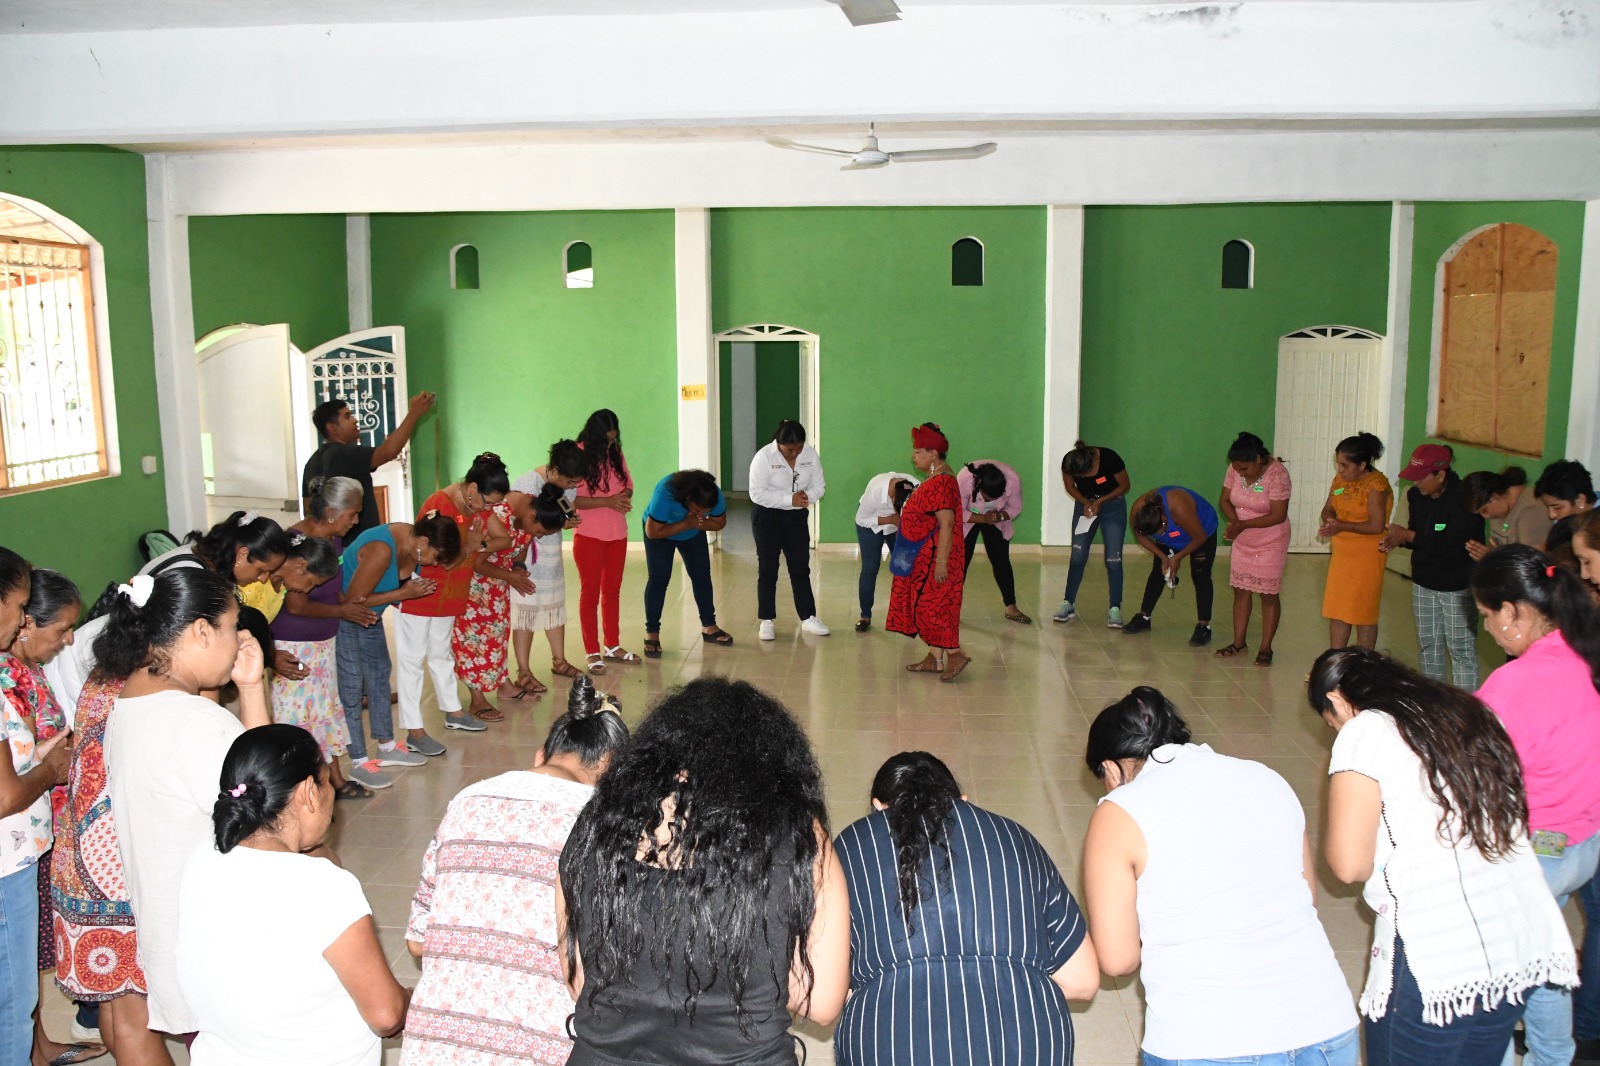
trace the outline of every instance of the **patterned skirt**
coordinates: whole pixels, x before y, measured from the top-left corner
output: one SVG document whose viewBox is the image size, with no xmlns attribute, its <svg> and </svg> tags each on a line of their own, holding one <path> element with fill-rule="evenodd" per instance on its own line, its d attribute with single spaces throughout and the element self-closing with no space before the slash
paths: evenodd
<svg viewBox="0 0 1600 1066">
<path fill-rule="evenodd" d="M 531 597 L 512 592 L 512 627 L 519 631 L 538 632 L 566 625 L 567 615 L 563 543 L 561 534 L 553 533 L 535 540 L 536 554 L 529 575 L 537 587 Z"/>
<path fill-rule="evenodd" d="M 73 1000 L 103 1003 L 130 992 L 146 994 L 145 976 L 137 961 L 137 937 L 114 826 L 103 749 L 105 729 L 122 682 L 106 682 L 95 676 L 84 685 L 75 718 L 78 737 L 70 764 L 65 815 L 58 824 L 51 866 L 51 899 L 58 987 Z"/>
<path fill-rule="evenodd" d="M 350 738 L 337 688 L 335 638 L 320 641 L 277 641 L 277 647 L 290 653 L 308 669 L 307 677 L 299 680 L 287 679 L 275 673 L 272 679 L 271 696 L 274 721 L 299 726 L 312 734 L 321 747 L 325 758 L 329 760 L 346 753 Z"/>
</svg>

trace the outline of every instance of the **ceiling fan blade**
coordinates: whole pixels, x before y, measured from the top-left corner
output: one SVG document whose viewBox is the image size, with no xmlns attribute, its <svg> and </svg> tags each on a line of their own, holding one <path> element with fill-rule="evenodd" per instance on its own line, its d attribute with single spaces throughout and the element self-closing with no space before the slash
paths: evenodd
<svg viewBox="0 0 1600 1066">
<path fill-rule="evenodd" d="M 854 162 L 840 168 L 841 171 L 853 171 L 879 169 L 888 164 L 889 160 L 886 159 L 881 162 L 860 163 Z"/>
<path fill-rule="evenodd" d="M 784 138 L 773 138 L 769 137 L 766 142 L 772 146 L 787 149 L 839 156 L 850 157 L 856 154 L 855 150 L 850 150 L 803 144 Z"/>
<path fill-rule="evenodd" d="M 893 162 L 918 162 L 977 159 L 997 151 L 997 143 L 988 142 L 982 144 L 951 148 L 887 152 Z"/>
<path fill-rule="evenodd" d="M 840 6 L 854 28 L 900 20 L 900 9 L 893 0 L 832 0 Z"/>
</svg>

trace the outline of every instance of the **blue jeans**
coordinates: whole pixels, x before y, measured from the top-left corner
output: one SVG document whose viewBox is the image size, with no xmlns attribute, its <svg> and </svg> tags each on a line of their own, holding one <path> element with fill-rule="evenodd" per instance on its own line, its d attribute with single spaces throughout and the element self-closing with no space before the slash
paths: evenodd
<svg viewBox="0 0 1600 1066">
<path fill-rule="evenodd" d="M 1422 996 L 1406 960 L 1403 939 L 1395 938 L 1393 986 L 1384 1016 L 1380 1019 L 1363 1018 L 1368 1066 L 1496 1066 L 1510 1045 L 1511 1035 L 1525 1005 L 1504 1000 L 1495 1010 L 1485 1011 L 1480 1003 L 1471 1014 L 1457 1015 L 1445 1026 L 1424 1022 Z"/>
<path fill-rule="evenodd" d="M 1523 1059 L 1524 1066 L 1565 1066 L 1572 1062 L 1576 1050 L 1573 1035 L 1573 997 L 1569 990 L 1551 985 L 1542 985 L 1527 991 L 1524 1021 L 1528 1049 Z M 1593 880 L 1600 857 L 1600 832 L 1581 842 L 1568 846 L 1560 858 L 1539 856 L 1540 864 L 1558 907 L 1564 907 L 1571 893 L 1580 889 Z M 1514 1049 L 1508 1042 L 1501 1062 L 1507 1066 L 1514 1060 Z"/>
<path fill-rule="evenodd" d="M 1329 1040 L 1284 1052 L 1217 1059 L 1164 1059 L 1145 1052 L 1141 1053 L 1144 1066 L 1221 1066 L 1225 1064 L 1253 1064 L 1257 1066 L 1356 1066 L 1359 1060 L 1360 1044 L 1357 1029 L 1352 1029 Z"/>
<path fill-rule="evenodd" d="M 856 525 L 860 555 L 860 573 L 858 587 L 860 618 L 870 620 L 875 600 L 875 587 L 886 547 L 892 553 L 896 540 L 896 533 L 892 531 L 886 536 L 866 527 Z"/>
<path fill-rule="evenodd" d="M 362 696 L 366 696 L 374 739 L 386 743 L 394 739 L 393 725 L 389 699 L 391 666 L 385 631 L 381 620 L 367 628 L 341 619 L 335 645 L 339 696 L 350 736 L 348 752 L 353 764 L 366 760 L 365 734 L 362 718 Z"/>
<path fill-rule="evenodd" d="M 1093 523 L 1085 533 L 1077 533 L 1079 519 L 1083 516 L 1083 505 L 1075 503 L 1072 518 L 1073 537 L 1069 573 L 1064 595 L 1066 601 L 1075 603 L 1088 560 L 1090 547 L 1097 531 L 1102 535 L 1109 591 L 1109 606 L 1121 608 L 1123 586 L 1122 555 L 1127 527 L 1127 506 L 1125 497 L 1119 497 L 1101 506 Z"/>
<path fill-rule="evenodd" d="M 0 1064 L 7 1066 L 25 1066 L 31 1059 L 33 1030 L 32 1015 L 38 1001 L 39 875 L 35 866 L 31 864 L 0 879 Z"/>
<path fill-rule="evenodd" d="M 661 617 L 672 574 L 674 553 L 682 556 L 699 614 L 702 628 L 716 626 L 713 589 L 709 558 L 709 543 L 706 533 L 702 531 L 685 540 L 659 539 L 646 538 L 644 542 L 647 570 L 647 583 L 644 591 L 646 634 L 659 634 Z"/>
<path fill-rule="evenodd" d="M 1583 981 L 1573 993 L 1574 1037 L 1583 1041 L 1600 1039 L 1600 876 L 1596 876 L 1579 891 L 1578 898 L 1585 916 L 1585 932 L 1582 944 L 1581 973 L 1594 976 Z"/>
</svg>

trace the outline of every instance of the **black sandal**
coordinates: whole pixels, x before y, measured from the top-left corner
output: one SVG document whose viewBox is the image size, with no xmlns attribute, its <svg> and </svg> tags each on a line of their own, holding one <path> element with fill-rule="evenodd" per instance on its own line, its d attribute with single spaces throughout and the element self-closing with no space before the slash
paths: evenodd
<svg viewBox="0 0 1600 1066">
<path fill-rule="evenodd" d="M 733 645 L 734 641 L 731 635 L 719 627 L 710 632 L 703 632 L 702 636 L 707 643 L 725 647 Z"/>
<path fill-rule="evenodd" d="M 366 799 L 372 797 L 373 792 L 357 781 L 347 779 L 343 785 L 336 789 L 336 798 L 349 800 Z"/>
<path fill-rule="evenodd" d="M 643 655 L 649 659 L 660 659 L 663 655 L 661 642 L 656 638 L 647 638 L 643 642 Z"/>
<path fill-rule="evenodd" d="M 1264 650 L 1259 652 L 1254 661 L 1254 665 L 1258 667 L 1270 667 L 1273 663 L 1274 654 L 1272 650 Z"/>
<path fill-rule="evenodd" d="M 1214 657 L 1221 658 L 1230 658 L 1247 651 L 1247 645 L 1235 643 L 1230 644 L 1214 652 Z"/>
</svg>

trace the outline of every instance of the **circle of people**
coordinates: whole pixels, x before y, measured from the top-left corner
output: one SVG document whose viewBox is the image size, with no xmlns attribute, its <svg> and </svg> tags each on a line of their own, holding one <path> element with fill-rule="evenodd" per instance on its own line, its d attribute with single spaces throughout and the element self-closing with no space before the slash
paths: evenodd
<svg viewBox="0 0 1600 1066">
<path fill-rule="evenodd" d="M 1341 442 L 1320 529 L 1333 551 L 1324 601 L 1331 643 L 1308 674 L 1308 705 L 1334 732 L 1322 855 L 1337 880 L 1359 884 L 1376 920 L 1365 987 L 1353 1002 L 1315 909 L 1316 869 L 1300 799 L 1273 769 L 1194 743 L 1179 708 L 1156 688 L 1138 686 L 1093 720 L 1083 758 L 1107 793 L 1087 826 L 1081 906 L 1027 828 L 975 805 L 935 754 L 903 751 L 883 764 L 871 785 L 871 812 L 832 836 L 816 754 L 791 713 L 752 684 L 707 676 L 666 693 L 633 732 L 588 675 L 640 659 L 620 644 L 617 609 L 633 490 L 615 414 L 604 410 L 516 482 L 489 452 L 406 523 L 378 523 L 369 479 L 384 451 L 357 444 L 347 406 L 318 408 L 324 444 L 307 468 L 307 517 L 289 528 L 239 512 L 106 591 L 79 628 L 82 598 L 70 579 L 0 547 L 0 706 L 12 758 L 0 762 L 6 1061 L 79 1062 L 110 1050 L 123 1066 L 171 1063 L 162 1034 L 183 1038 L 195 1063 L 377 1064 L 383 1037 L 402 1034 L 401 1063 L 793 1063 L 793 1017 L 836 1025 L 840 1063 L 1072 1062 L 1071 1000 L 1092 999 L 1104 975 L 1144 974 L 1144 1063 L 1357 1061 L 1364 1034 L 1367 1062 L 1501 1063 L 1520 1020 L 1533 1063 L 1569 1062 L 1600 1047 L 1600 989 L 1585 983 L 1559 908 L 1577 892 L 1587 916 L 1582 972 L 1600 962 L 1600 520 L 1589 475 L 1577 462 L 1553 462 L 1531 489 L 1520 470 L 1456 476 L 1448 446 L 1419 445 L 1399 477 L 1410 482 L 1408 524 L 1392 524 L 1380 441 L 1365 432 Z M 1139 634 L 1187 558 L 1200 616 L 1190 644 L 1210 641 L 1211 568 L 1220 536 L 1232 541 L 1233 641 L 1215 655 L 1243 654 L 1254 595 L 1263 601 L 1258 665 L 1270 666 L 1288 540 L 1289 475 L 1250 433 L 1235 441 L 1217 506 L 1182 485 L 1152 489 L 1128 504 L 1128 470 L 1114 450 L 1078 443 L 1061 464 L 1075 531 L 1060 623 L 1072 622 L 1093 536 L 1104 538 L 1111 626 Z M 929 647 L 908 669 L 952 680 L 969 661 L 958 643 L 963 574 L 981 537 L 1010 618 L 1022 624 L 1006 549 L 1022 502 L 1015 471 L 996 460 L 951 469 L 944 433 L 932 422 L 912 430 L 914 475 L 886 472 L 869 483 L 856 516 L 862 561 L 858 631 L 870 630 L 876 576 L 886 548 L 894 578 L 887 627 Z M 527 664 L 533 632 L 550 640 L 553 672 L 574 680 L 532 768 L 473 783 L 455 797 L 424 855 L 404 940 L 422 968 L 414 991 L 393 977 L 360 883 L 325 846 L 336 802 L 391 785 L 385 767 L 419 765 L 445 748 L 421 728 L 422 671 L 430 671 L 447 728 L 478 732 L 504 716 L 493 704 L 546 692 Z M 820 462 L 798 423 L 785 421 L 750 466 L 762 638 L 773 637 L 778 559 L 786 561 L 803 629 L 825 635 L 809 585 L 807 511 L 825 492 Z M 661 655 L 660 616 L 675 554 L 684 559 L 707 645 L 732 644 L 714 616 L 706 534 L 724 525 L 726 504 L 710 473 L 689 470 L 660 479 L 643 514 L 647 568 L 645 657 Z M 1410 549 L 1422 671 L 1373 651 L 1385 553 Z M 54 969 L 60 991 L 97 1014 L 98 1041 L 53 1042 L 38 1023 L 36 973 Z M 561 533 L 573 528 L 587 674 L 565 659 Z M 1154 560 L 1139 613 L 1121 618 L 1121 549 L 1128 524 Z M 381 614 L 394 605 L 400 738 L 394 734 Z M 1476 619 L 1509 657 L 1477 686 Z M 414 399 L 403 433 L 432 402 Z"/>
</svg>

